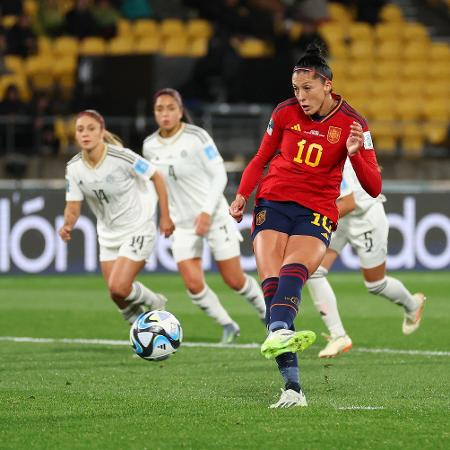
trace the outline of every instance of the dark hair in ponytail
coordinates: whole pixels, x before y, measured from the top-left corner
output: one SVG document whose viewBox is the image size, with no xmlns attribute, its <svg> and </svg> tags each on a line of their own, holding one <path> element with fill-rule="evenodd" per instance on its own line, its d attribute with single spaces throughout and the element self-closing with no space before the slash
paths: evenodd
<svg viewBox="0 0 450 450">
<path fill-rule="evenodd" d="M 314 72 L 314 78 L 322 78 L 322 83 L 326 80 L 332 81 L 333 77 L 332 71 L 327 62 L 324 56 L 324 49 L 322 45 L 317 41 L 308 45 L 305 53 L 299 60 L 294 67 L 293 72 L 301 71 L 310 72 Z"/>
</svg>

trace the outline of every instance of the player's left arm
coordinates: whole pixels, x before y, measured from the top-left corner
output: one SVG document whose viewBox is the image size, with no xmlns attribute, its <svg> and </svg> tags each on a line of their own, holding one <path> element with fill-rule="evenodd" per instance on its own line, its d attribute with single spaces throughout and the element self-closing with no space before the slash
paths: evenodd
<svg viewBox="0 0 450 450">
<path fill-rule="evenodd" d="M 195 233 L 202 236 L 208 232 L 212 222 L 212 217 L 221 199 L 227 183 L 227 175 L 223 160 L 217 148 L 210 137 L 208 141 L 199 151 L 199 154 L 202 166 L 210 181 L 207 194 L 205 198 L 200 212 L 195 221 Z"/>
<path fill-rule="evenodd" d="M 382 185 L 381 175 L 371 137 L 370 132 L 367 128 L 363 129 L 363 127 L 360 123 L 355 121 L 350 126 L 350 132 L 346 142 L 349 158 L 358 178 L 364 190 L 370 195 L 375 198 L 381 193 Z"/>
<path fill-rule="evenodd" d="M 159 200 L 159 205 L 160 217 L 159 224 L 161 232 L 165 237 L 169 237 L 173 233 L 175 226 L 170 216 L 169 212 L 168 195 L 164 179 L 162 175 L 157 171 L 155 171 L 150 179 L 153 183 Z"/>
</svg>

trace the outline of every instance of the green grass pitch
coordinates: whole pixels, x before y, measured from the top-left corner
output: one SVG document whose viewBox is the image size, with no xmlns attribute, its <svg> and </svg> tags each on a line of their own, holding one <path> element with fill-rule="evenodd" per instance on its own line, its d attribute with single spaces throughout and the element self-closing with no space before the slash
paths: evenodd
<svg viewBox="0 0 450 450">
<path fill-rule="evenodd" d="M 258 348 L 219 348 L 182 346 L 176 354 L 164 362 L 149 362 L 133 357 L 130 346 L 65 343 L 64 338 L 127 340 L 128 329 L 108 297 L 103 281 L 97 276 L 1 277 L 0 282 L 0 449 L 150 449 L 259 449 L 450 449 L 448 419 L 449 414 L 450 330 L 449 273 L 397 273 L 412 291 L 424 291 L 428 298 L 422 326 L 415 334 L 406 337 L 401 334 L 402 311 L 397 307 L 366 292 L 359 274 L 331 274 L 330 279 L 336 291 L 344 324 L 354 343 L 354 350 L 333 360 L 320 360 L 316 355 L 324 343 L 320 335 L 324 328 L 306 292 L 296 327 L 315 330 L 319 341 L 300 356 L 302 384 L 310 406 L 285 410 L 269 410 L 268 405 L 277 399 L 282 383 L 274 362 L 261 358 Z M 218 342 L 222 329 L 191 304 L 177 275 L 147 275 L 139 278 L 152 289 L 166 293 L 169 298 L 168 310 L 174 313 L 182 323 L 186 342 Z M 265 330 L 249 305 L 225 286 L 216 274 L 206 277 L 241 328 L 240 343 L 262 343 Z M 37 343 L 9 341 L 6 336 L 57 339 L 52 342 Z"/>
</svg>

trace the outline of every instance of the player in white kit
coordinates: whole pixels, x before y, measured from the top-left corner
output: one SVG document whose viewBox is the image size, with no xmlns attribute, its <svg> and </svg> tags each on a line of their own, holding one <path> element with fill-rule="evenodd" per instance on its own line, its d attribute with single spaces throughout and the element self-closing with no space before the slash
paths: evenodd
<svg viewBox="0 0 450 450">
<path fill-rule="evenodd" d="M 68 241 L 80 215 L 82 202 L 86 200 L 97 219 L 97 230 L 100 253 L 101 269 L 112 299 L 119 308 L 124 319 L 132 324 L 138 315 L 148 309 L 164 309 L 167 299 L 161 294 L 155 293 L 134 279 L 144 266 L 154 246 L 156 235 L 156 229 L 152 218 L 156 208 L 157 200 L 149 180 L 153 182 L 159 201 L 161 232 L 167 237 L 173 233 L 174 225 L 169 214 L 167 193 L 163 178 L 149 162 L 132 151 L 122 147 L 120 140 L 106 130 L 103 117 L 94 110 L 87 110 L 78 114 L 76 122 L 76 139 L 81 151 L 66 164 L 66 205 L 64 213 L 64 224 L 59 232 L 62 239 Z"/>
<path fill-rule="evenodd" d="M 242 238 L 228 212 L 228 204 L 223 194 L 227 181 L 227 177 L 222 158 L 209 134 L 203 128 L 183 122 L 184 109 L 180 94 L 176 90 L 167 88 L 156 92 L 154 99 L 154 114 L 159 129 L 144 140 L 143 156 L 162 173 L 168 186 L 170 214 L 176 226 L 172 239 L 172 251 L 189 296 L 193 302 L 223 327 L 222 343 L 233 343 L 239 334 L 239 327 L 232 319 L 221 303 L 218 297 L 206 284 L 202 267 L 203 240 L 207 240 L 224 282 L 239 294 L 243 295 L 256 309 L 261 320 L 265 315 L 265 305 L 262 292 L 256 280 L 243 272 L 240 263 L 240 242 Z"/>
<path fill-rule="evenodd" d="M 376 198 L 372 198 L 363 190 L 348 159 L 344 168 L 338 207 L 341 218 L 337 230 L 333 233 L 330 245 L 322 262 L 316 272 L 312 275 L 307 284 L 311 296 L 330 334 L 327 346 L 319 353 L 319 357 L 334 357 L 351 349 L 353 343 L 344 328 L 337 308 L 336 297 L 326 277 L 328 272 L 339 254 L 346 245 L 350 244 L 359 257 L 365 285 L 370 293 L 383 296 L 392 302 L 404 308 L 404 319 L 402 329 L 404 334 L 412 334 L 419 326 L 424 308 L 425 296 L 421 293 L 411 294 L 400 280 L 386 276 L 386 268 L 387 248 L 389 225 L 383 205 L 385 198 L 381 195 Z"/>
</svg>

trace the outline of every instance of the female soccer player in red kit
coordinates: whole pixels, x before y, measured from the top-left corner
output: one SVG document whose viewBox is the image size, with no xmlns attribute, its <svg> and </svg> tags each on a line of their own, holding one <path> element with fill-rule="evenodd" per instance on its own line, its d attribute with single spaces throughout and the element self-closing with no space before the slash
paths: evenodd
<svg viewBox="0 0 450 450">
<path fill-rule="evenodd" d="M 317 46 L 311 45 L 293 69 L 292 81 L 295 97 L 284 101 L 275 108 L 259 149 L 244 171 L 235 199 L 230 207 L 230 214 L 239 222 L 242 218 L 247 200 L 257 185 L 252 234 L 255 257 L 266 303 L 266 321 L 269 333 L 260 351 L 266 358 L 275 358 L 285 383 L 280 400 L 270 407 L 306 406 L 307 402 L 300 386 L 298 362 L 296 352 L 302 351 L 314 342 L 315 334 L 311 331 L 295 332 L 293 324 L 300 305 L 302 287 L 321 262 L 329 244 L 331 233 L 337 226 L 338 216 L 336 200 L 339 196 L 343 166 L 348 156 L 363 188 L 374 198 L 381 193 L 381 176 L 366 121 L 338 95 L 332 93 L 332 72 Z M 268 173 L 263 175 L 268 164 Z"/>
</svg>

